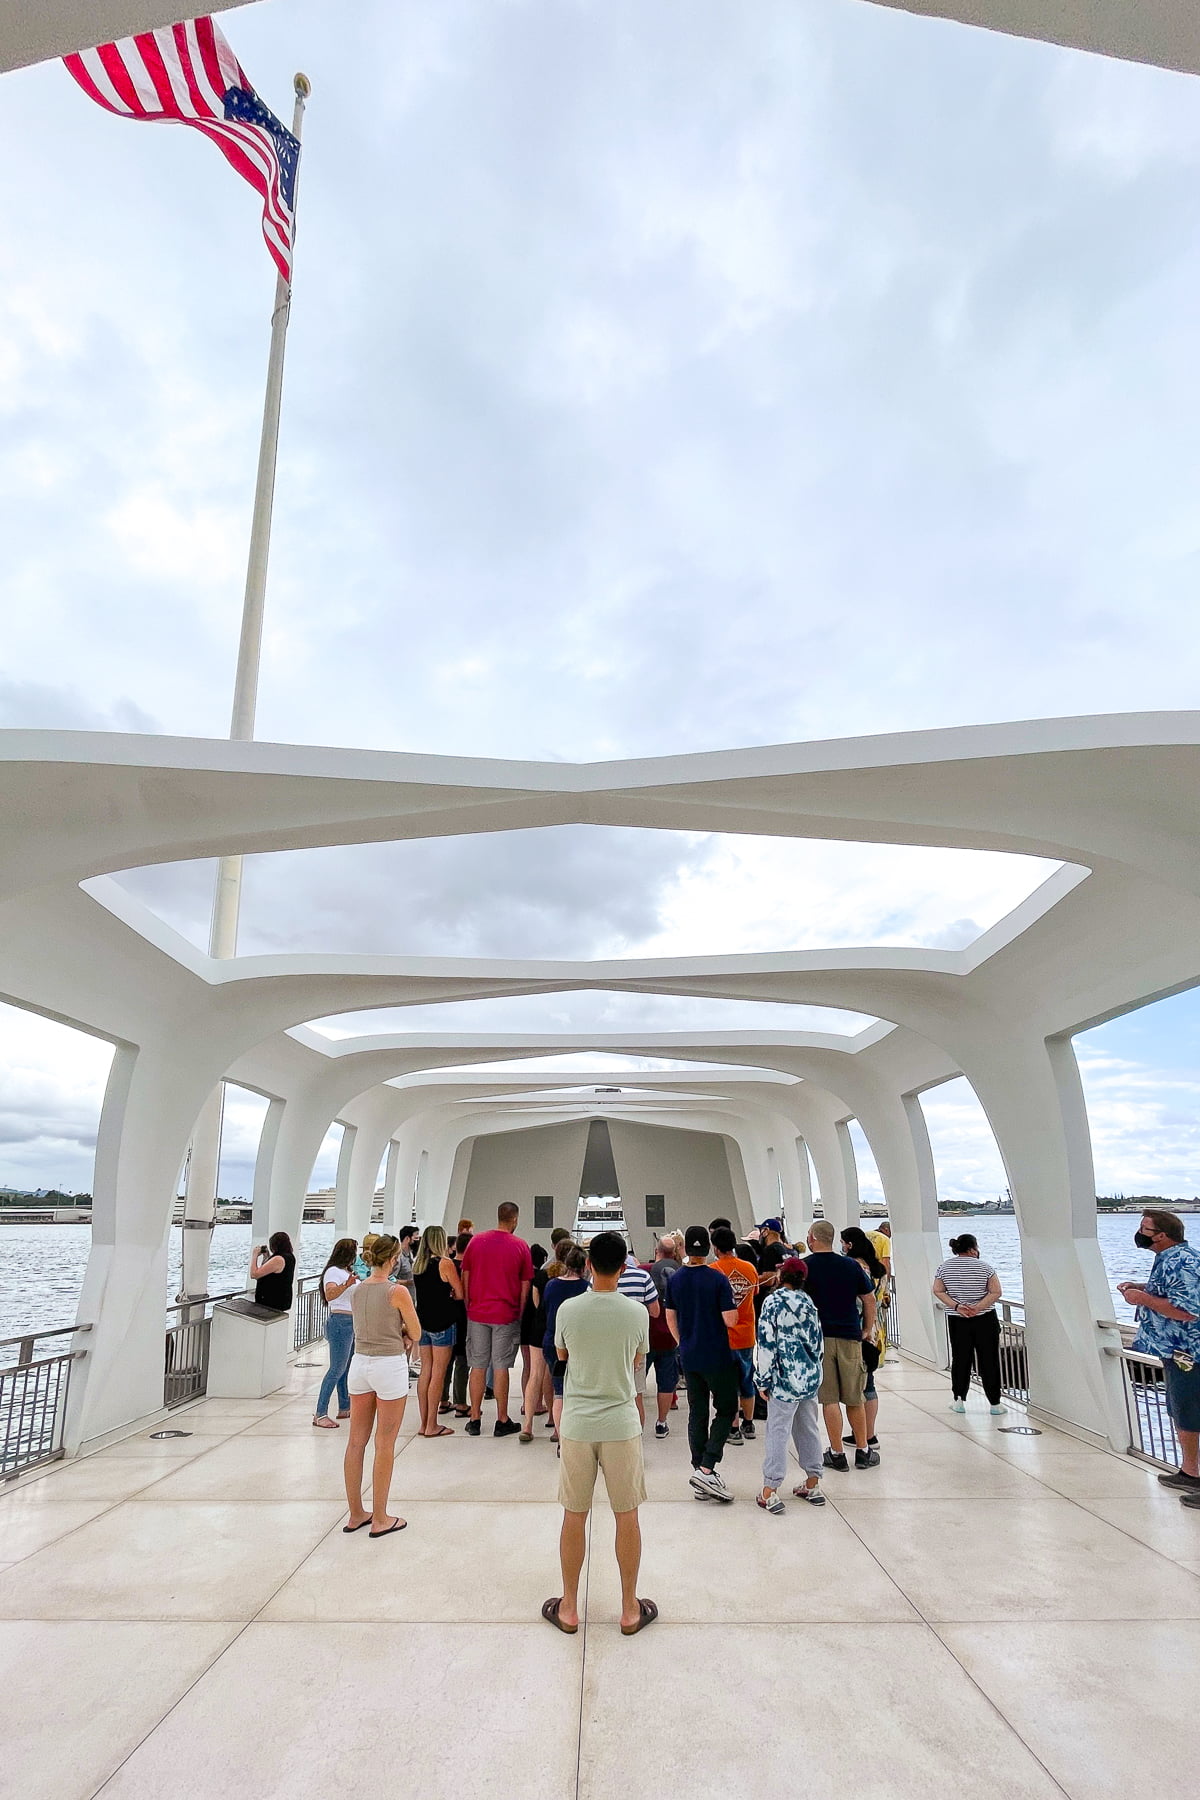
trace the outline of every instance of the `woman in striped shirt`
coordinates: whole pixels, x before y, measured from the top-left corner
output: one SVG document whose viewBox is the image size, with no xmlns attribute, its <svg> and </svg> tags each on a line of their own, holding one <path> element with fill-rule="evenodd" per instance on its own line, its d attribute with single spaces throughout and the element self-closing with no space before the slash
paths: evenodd
<svg viewBox="0 0 1200 1800">
<path fill-rule="evenodd" d="M 991 1265 L 980 1259 L 977 1238 L 967 1232 L 949 1241 L 951 1256 L 938 1267 L 933 1285 L 934 1297 L 947 1313 L 951 1354 L 952 1410 L 963 1412 L 974 1365 L 994 1415 L 1002 1413 L 1000 1359 L 999 1355 L 1000 1327 L 995 1307 L 1002 1294 L 999 1276 Z"/>
</svg>

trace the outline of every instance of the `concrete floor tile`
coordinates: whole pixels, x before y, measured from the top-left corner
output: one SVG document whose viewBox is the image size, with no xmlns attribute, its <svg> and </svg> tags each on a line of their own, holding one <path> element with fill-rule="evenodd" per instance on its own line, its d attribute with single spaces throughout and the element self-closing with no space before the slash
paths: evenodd
<svg viewBox="0 0 1200 1800">
<path fill-rule="evenodd" d="M 33 1505 L 22 1505 L 18 1495 L 0 1501 L 0 1555 L 8 1562 L 17 1562 L 65 1536 L 109 1508 L 113 1503 L 106 1499 L 76 1501 L 40 1502 Z"/>
<path fill-rule="evenodd" d="M 853 1500 L 838 1503 L 849 1523 L 875 1553 L 923 1616 L 933 1621 L 1200 1618 L 1200 1584 L 1082 1507 L 1042 1490 L 1033 1498 L 976 1498 L 969 1506 L 939 1498 L 925 1501 Z"/>
<path fill-rule="evenodd" d="M 0 1800 L 87 1800 L 230 1640 L 231 1628 L 225 1625 L 19 1621 L 0 1623 L 0 1686 L 4 1694 L 4 1753 L 0 1763 Z M 182 1793 L 177 1770 L 172 1792 Z"/>
<path fill-rule="evenodd" d="M 21 1485 L 13 1491 L 25 1497 L 49 1501 L 96 1499 L 117 1502 L 159 1481 L 169 1470 L 153 1459 L 143 1458 L 104 1460 L 97 1454 L 56 1465 L 35 1480 Z"/>
<path fill-rule="evenodd" d="M 154 1499 L 165 1501 L 216 1499 L 245 1500 L 335 1500 L 344 1496 L 343 1475 L 344 1435 L 310 1430 L 309 1436 L 294 1440 L 289 1437 L 253 1438 L 245 1434 L 219 1445 L 201 1457 L 168 1474 L 156 1490 Z M 367 1475 L 370 1479 L 370 1455 L 368 1451 Z"/>
<path fill-rule="evenodd" d="M 833 1507 L 815 1508 L 789 1496 L 785 1515 L 767 1516 L 750 1500 L 726 1504 L 689 1499 L 642 1508 L 643 1557 L 638 1591 L 656 1601 L 664 1617 L 682 1623 L 914 1620 L 910 1603 Z M 586 1612 L 589 1623 L 618 1620 L 621 1594 L 613 1550 L 613 1521 L 606 1507 L 595 1512 Z"/>
<path fill-rule="evenodd" d="M 103 1800 L 216 1800 L 239 1794 L 285 1797 L 290 1800 L 374 1800 L 393 1789 L 429 1800 L 462 1800 L 462 1796 L 520 1796 L 522 1800 L 563 1800 L 574 1793 L 583 1636 L 568 1638 L 540 1622 L 518 1625 L 256 1624 L 245 1630 L 107 1785 Z M 362 1720 L 378 1721 L 379 1734 L 375 1750 L 353 1741 Z M 456 1695 L 464 1707 L 458 1730 L 445 1720 Z M 531 1743 L 531 1720 L 544 1721 Z M 181 1790 L 179 1776 L 186 1768 L 189 1787 Z"/>
<path fill-rule="evenodd" d="M 1044 1459 L 1028 1459 L 1020 1465 L 1054 1491 L 1087 1506 L 1094 1499 L 1127 1498 L 1135 1500 L 1153 1498 L 1160 1490 L 1155 1471 L 1144 1465 L 1109 1454 L 1086 1451 L 1075 1455 L 1052 1453 Z"/>
<path fill-rule="evenodd" d="M 931 1794 L 951 1792 L 960 1800 L 1062 1800 L 1061 1792 L 966 1676 L 934 1634 L 922 1625 L 686 1625 L 670 1622 L 669 1594 L 659 1622 L 633 1639 L 622 1639 L 616 1626 L 587 1630 L 579 1800 L 659 1800 L 667 1765 L 671 1790 L 695 1796 L 795 1793 L 826 1795 L 869 1793 L 871 1800 L 927 1800 Z M 681 1722 L 663 1756 L 631 1754 L 630 1725 L 651 1703 L 657 1715 Z M 854 1731 L 841 1728 L 848 1696 L 861 1691 L 865 1671 L 869 1671 L 871 1750 Z M 696 1705 L 697 1672 L 710 1670 L 720 1704 Z M 733 1588 L 740 1574 L 734 1558 L 728 1577 Z"/>
<path fill-rule="evenodd" d="M 1155 1483 L 1155 1488 L 1142 1497 L 1109 1498 L 1097 1496 L 1080 1502 L 1091 1512 L 1128 1534 L 1149 1548 L 1187 1566 L 1193 1561 L 1200 1562 L 1200 1510 L 1181 1507 L 1177 1496 L 1160 1488 Z"/>
<path fill-rule="evenodd" d="M 853 1467 L 853 1452 L 846 1452 L 851 1466 L 848 1473 L 829 1472 L 826 1489 L 831 1499 L 926 1500 L 967 1500 L 1003 1496 L 1037 1498 L 1038 1486 L 1022 1469 L 991 1455 L 981 1447 L 950 1434 L 913 1434 L 894 1440 L 890 1446 L 881 1442 L 881 1465 L 861 1472 Z"/>
<path fill-rule="evenodd" d="M 1200 1621 L 1161 1620 L 1110 1623 L 968 1624 L 941 1627 L 939 1633 L 961 1663 L 1074 1800 L 1122 1800 L 1147 1788 L 1149 1777 L 1156 1792 L 1166 1794 L 1191 1792 L 1196 1781 L 1195 1679 L 1200 1663 Z"/>
<path fill-rule="evenodd" d="M 150 1504 L 133 1501 L 111 1509 L 64 1538 L 9 1568 L 0 1578 L 0 1619 L 162 1619 L 243 1620 L 251 1617 L 343 1516 L 342 1507 L 323 1502 L 278 1503 L 269 1507 L 247 1503 Z"/>
<path fill-rule="evenodd" d="M 402 1513 L 409 1525 L 392 1543 L 369 1542 L 366 1531 L 347 1537 L 339 1530 L 328 1535 L 264 1610 L 263 1619 L 274 1621 L 538 1622 L 542 1601 L 561 1590 L 557 1547 L 563 1513 L 555 1504 L 525 1505 L 518 1512 L 510 1505 L 459 1503 L 450 1510 L 441 1502 L 404 1503 Z"/>
<path fill-rule="evenodd" d="M 193 1430 L 187 1438 L 155 1440 L 146 1434 L 128 1438 L 94 1453 L 95 1458 L 105 1462 L 141 1459 L 168 1464 L 177 1464 L 202 1454 L 228 1440 L 233 1433 L 215 1432 L 202 1434 Z"/>
<path fill-rule="evenodd" d="M 514 1436 L 499 1441 L 485 1435 L 474 1441 L 459 1432 L 454 1439 L 412 1440 L 397 1458 L 393 1492 L 406 1500 L 447 1500 L 555 1503 L 558 1486 L 558 1462 L 549 1443 L 521 1445 Z"/>
</svg>

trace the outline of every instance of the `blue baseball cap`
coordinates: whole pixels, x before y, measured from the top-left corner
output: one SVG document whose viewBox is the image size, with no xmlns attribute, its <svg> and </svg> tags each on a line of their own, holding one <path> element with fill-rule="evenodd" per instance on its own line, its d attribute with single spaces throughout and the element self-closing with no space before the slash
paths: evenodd
<svg viewBox="0 0 1200 1800">
<path fill-rule="evenodd" d="M 781 1219 L 775 1218 L 767 1218 L 758 1227 L 759 1230 L 770 1230 L 782 1234 L 783 1227 Z"/>
</svg>

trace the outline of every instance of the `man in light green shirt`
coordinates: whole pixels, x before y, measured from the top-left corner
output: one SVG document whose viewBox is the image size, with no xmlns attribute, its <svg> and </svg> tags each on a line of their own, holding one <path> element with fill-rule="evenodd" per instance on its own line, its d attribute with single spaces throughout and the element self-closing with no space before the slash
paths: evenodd
<svg viewBox="0 0 1200 1800">
<path fill-rule="evenodd" d="M 543 1617 L 569 1635 L 578 1631 L 578 1584 L 585 1553 L 587 1516 L 591 1508 L 597 1471 L 602 1471 L 616 1526 L 616 1554 L 622 1586 L 621 1631 L 632 1636 L 657 1617 L 657 1606 L 635 1594 L 642 1545 L 637 1507 L 646 1498 L 640 1422 L 636 1404 L 634 1362 L 650 1345 L 646 1307 L 618 1293 L 618 1280 L 626 1260 L 626 1241 L 616 1232 L 602 1232 L 589 1243 L 590 1291 L 560 1305 L 555 1326 L 556 1351 L 566 1363 L 560 1437 L 559 1500 L 565 1511 L 559 1545 L 564 1594 L 544 1602 Z"/>
</svg>

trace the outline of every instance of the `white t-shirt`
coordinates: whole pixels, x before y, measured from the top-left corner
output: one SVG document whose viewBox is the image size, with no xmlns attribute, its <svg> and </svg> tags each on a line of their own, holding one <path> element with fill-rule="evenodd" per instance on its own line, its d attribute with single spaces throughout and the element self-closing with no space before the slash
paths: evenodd
<svg viewBox="0 0 1200 1800">
<path fill-rule="evenodd" d="M 330 1299 L 330 1289 L 339 1287 L 350 1278 L 353 1271 L 331 1267 L 325 1274 L 323 1281 L 324 1294 L 332 1313 L 343 1314 L 350 1314 L 352 1310 L 353 1285 L 336 1298 Z"/>
</svg>

